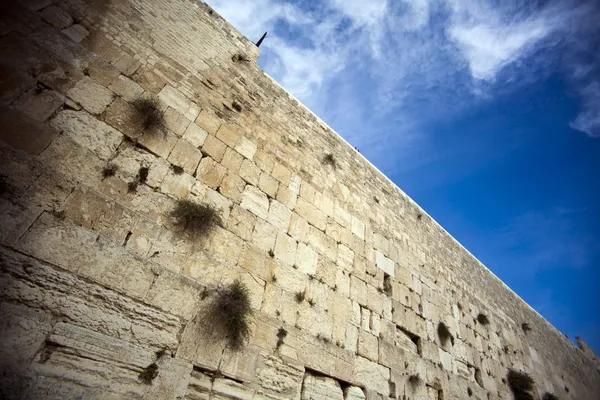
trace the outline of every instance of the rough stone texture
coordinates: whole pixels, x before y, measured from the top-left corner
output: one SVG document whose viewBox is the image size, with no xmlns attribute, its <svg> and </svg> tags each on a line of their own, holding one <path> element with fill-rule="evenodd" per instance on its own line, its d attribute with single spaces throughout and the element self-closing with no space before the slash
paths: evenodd
<svg viewBox="0 0 600 400">
<path fill-rule="evenodd" d="M 1 5 L 0 88 L 0 183 L 0 397 L 36 399 L 320 399 L 465 399 L 468 387 L 476 399 L 508 399 L 512 395 L 503 380 L 509 367 L 524 370 L 534 378 L 536 392 L 558 392 L 561 399 L 591 399 L 600 397 L 600 364 L 594 352 L 579 339 L 580 350 L 498 280 L 404 194 L 323 123 L 263 73 L 255 63 L 260 50 L 201 1 L 177 0 L 166 2 L 107 2 L 29 0 Z M 250 333 L 242 349 L 232 349 L 207 311 L 214 290 L 239 279 L 250 289 Z M 211 204 L 224 221 L 203 237 L 183 232 L 169 214 L 178 198 Z M 163 136 L 145 132 L 133 100 L 156 94 L 167 125 Z M 159 375 L 148 385 L 138 375 L 155 362 Z M 443 320 L 455 339 L 441 344 L 436 328 Z M 335 155 L 337 169 L 324 166 L 320 160 L 325 152 Z M 475 322 L 480 311 L 491 321 L 487 326 Z M 241 113 L 228 108 L 234 101 L 242 106 Z M 149 168 L 145 182 L 140 181 L 141 168 Z M 520 326 L 525 321 L 532 329 L 525 334 Z M 184 168 L 178 175 L 171 165 Z"/>
<path fill-rule="evenodd" d="M 112 92 L 89 77 L 86 77 L 81 80 L 71 89 L 66 93 L 70 98 L 81 105 L 85 110 L 93 114 L 100 114 L 105 110 L 106 106 L 112 102 L 113 98 Z"/>
</svg>

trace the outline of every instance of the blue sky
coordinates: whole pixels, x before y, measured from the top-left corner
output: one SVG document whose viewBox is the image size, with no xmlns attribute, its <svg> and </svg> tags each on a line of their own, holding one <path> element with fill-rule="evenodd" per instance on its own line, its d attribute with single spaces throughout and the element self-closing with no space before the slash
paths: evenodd
<svg viewBox="0 0 600 400">
<path fill-rule="evenodd" d="M 519 295 L 571 339 L 579 335 L 600 353 L 600 118 L 600 4 L 593 0 L 572 1 L 368 0 L 252 0 L 208 0 L 213 7 L 253 41 L 268 31 L 259 62 L 263 69 L 337 131 L 391 179 Z"/>
</svg>

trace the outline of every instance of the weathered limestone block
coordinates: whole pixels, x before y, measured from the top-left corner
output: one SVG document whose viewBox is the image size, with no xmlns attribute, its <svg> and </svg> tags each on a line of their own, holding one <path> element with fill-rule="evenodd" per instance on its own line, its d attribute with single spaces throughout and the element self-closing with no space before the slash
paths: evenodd
<svg viewBox="0 0 600 400">
<path fill-rule="evenodd" d="M 232 380 L 222 378 L 218 378 L 213 382 L 211 395 L 210 399 L 221 400 L 237 399 L 242 400 L 252 400 L 254 397 L 254 390 L 242 384 Z"/>
<path fill-rule="evenodd" d="M 295 264 L 300 272 L 310 275 L 315 275 L 317 270 L 318 254 L 311 246 L 304 243 L 300 242 L 297 248 Z"/>
<path fill-rule="evenodd" d="M 281 231 L 286 232 L 290 223 L 292 212 L 291 210 L 276 200 L 271 200 L 267 220 L 269 222 L 276 228 Z"/>
<path fill-rule="evenodd" d="M 259 179 L 258 187 L 270 197 L 275 199 L 279 186 L 279 182 L 270 175 L 264 172 L 262 172 Z"/>
<path fill-rule="evenodd" d="M 53 90 L 44 90 L 39 93 L 37 89 L 33 89 L 26 92 L 15 101 L 12 106 L 20 111 L 27 116 L 35 120 L 43 122 L 47 120 L 64 102 L 64 97 Z"/>
<path fill-rule="evenodd" d="M 257 381 L 260 387 L 268 393 L 272 393 L 287 398 L 295 398 L 300 395 L 304 373 L 304 368 L 297 363 L 285 362 L 279 358 L 261 352 L 257 365 L 256 374 Z"/>
<path fill-rule="evenodd" d="M 196 120 L 200 111 L 199 107 L 194 103 L 187 99 L 184 94 L 177 89 L 167 84 L 160 92 L 158 96 L 160 100 L 161 100 L 169 106 L 173 108 L 185 116 L 188 120 L 192 121 Z M 126 75 L 131 75 L 129 74 L 123 73 Z"/>
<path fill-rule="evenodd" d="M 302 218 L 297 214 L 293 212 L 291 216 L 289 225 L 288 232 L 293 238 L 300 242 L 306 242 L 308 241 L 310 226 L 307 221 Z"/>
<path fill-rule="evenodd" d="M 106 160 L 111 158 L 119 146 L 123 139 L 123 135 L 119 132 L 103 122 L 83 111 L 64 110 L 59 113 L 51 120 L 50 125 L 56 130 L 64 134 L 80 146 L 87 149 L 95 154 L 101 159 Z"/>
<path fill-rule="evenodd" d="M 242 195 L 246 186 L 246 182 L 242 180 L 239 176 L 233 174 L 227 173 L 223 179 L 219 187 L 219 192 L 223 194 L 224 196 L 237 203 L 241 202 Z"/>
<path fill-rule="evenodd" d="M 358 350 L 358 354 L 372 361 L 377 362 L 378 358 L 378 337 L 365 330 L 361 329 L 359 331 Z"/>
<path fill-rule="evenodd" d="M 248 159 L 243 159 L 239 172 L 240 177 L 244 179 L 247 182 L 252 185 L 258 186 L 261 173 L 260 169 L 251 161 Z"/>
<path fill-rule="evenodd" d="M 390 372 L 389 368 L 383 366 L 362 357 L 358 356 L 355 360 L 353 375 L 353 381 L 363 386 L 368 389 L 374 390 L 378 393 L 387 395 L 389 392 L 389 386 Z"/>
<path fill-rule="evenodd" d="M 257 150 L 257 145 L 248 139 L 244 136 L 241 136 L 238 141 L 234 148 L 238 152 L 242 155 L 252 161 Z"/>
<path fill-rule="evenodd" d="M 43 9 L 39 14 L 43 20 L 56 27 L 61 29 L 67 27 L 73 23 L 73 20 L 71 16 L 61 8 L 55 5 L 51 5 Z"/>
<path fill-rule="evenodd" d="M 246 241 L 250 241 L 252 237 L 252 233 L 254 229 L 256 218 L 253 214 L 237 205 L 234 205 L 230 214 L 229 218 L 227 222 L 227 229 Z"/>
<path fill-rule="evenodd" d="M 236 151 L 228 147 L 227 148 L 224 155 L 221 164 L 227 168 L 231 173 L 238 174 L 241 166 L 244 159 L 243 156 Z"/>
<path fill-rule="evenodd" d="M 0 306 L 0 369 L 4 372 L 2 375 L 9 373 L 20 374 L 28 365 L 52 328 L 52 316 L 46 312 L 18 304 L 13 304 L 2 302 Z"/>
<path fill-rule="evenodd" d="M 193 368 L 190 378 L 189 384 L 187 388 L 186 394 L 184 398 L 186 400 L 209 400 L 213 382 L 211 377 Z"/>
<path fill-rule="evenodd" d="M 160 358 L 157 362 L 159 373 L 157 377 L 153 380 L 152 385 L 144 397 L 147 399 L 157 400 L 170 399 L 181 399 L 185 396 L 190 380 L 193 367 L 193 364 L 185 360 L 165 356 Z"/>
<path fill-rule="evenodd" d="M 79 104 L 87 111 L 96 115 L 102 113 L 106 108 L 114 99 L 114 95 L 112 92 L 89 77 L 85 77 L 77 82 L 74 87 L 67 92 L 67 96 Z"/>
<path fill-rule="evenodd" d="M 359 328 L 354 325 L 348 324 L 346 326 L 345 335 L 344 348 L 352 352 L 358 352 L 358 344 Z"/>
<path fill-rule="evenodd" d="M 295 265 L 296 259 L 297 244 L 295 240 L 287 235 L 285 232 L 280 231 L 277 235 L 274 251 L 276 259 L 280 260 L 289 265 Z"/>
<path fill-rule="evenodd" d="M 182 138 L 186 140 L 191 143 L 194 147 L 198 148 L 202 146 L 208 135 L 206 131 L 198 126 L 198 125 L 194 123 L 190 123 L 183 134 Z"/>
<path fill-rule="evenodd" d="M 205 140 L 202 146 L 202 151 L 211 157 L 218 162 L 221 162 L 224 156 L 227 146 L 221 141 L 212 135 L 208 135 Z"/>
<path fill-rule="evenodd" d="M 251 212 L 258 217 L 266 220 L 268 215 L 269 207 L 269 200 L 267 196 L 257 188 L 251 185 L 247 185 L 244 191 L 242 196 L 241 207 Z"/>
<path fill-rule="evenodd" d="M 310 373 L 306 373 L 302 384 L 301 399 L 304 400 L 344 400 L 344 396 L 339 382 L 329 377 L 314 375 Z"/>
<path fill-rule="evenodd" d="M 78 43 L 82 42 L 89 35 L 89 31 L 82 25 L 78 24 L 74 24 L 61 31 L 73 41 L 73 42 Z"/>
<path fill-rule="evenodd" d="M 19 302 L 29 307 L 50 310 L 56 315 L 61 315 L 76 322 L 80 326 L 96 332 L 125 340 L 145 346 L 174 349 L 177 345 L 177 335 L 181 326 L 177 318 L 96 284 L 89 283 L 69 273 L 61 271 L 25 256 L 4 250 L 0 255 L 3 272 L 0 282 L 0 288 L 4 298 L 12 302 Z M 55 299 L 62 299 L 58 303 Z"/>
<path fill-rule="evenodd" d="M 379 268 L 389 275 L 393 277 L 395 276 L 395 269 L 394 262 L 388 258 L 382 253 L 376 250 L 375 254 L 377 267 Z"/>
<path fill-rule="evenodd" d="M 216 133 L 216 137 L 222 141 L 227 145 L 232 148 L 234 148 L 238 142 L 241 136 L 241 132 L 242 128 L 236 124 L 225 123 L 221 125 Z"/>
<path fill-rule="evenodd" d="M 179 139 L 177 143 L 169 155 L 167 161 L 175 165 L 182 167 L 185 172 L 191 175 L 195 173 L 203 154 L 193 145 L 184 139 Z"/>
<path fill-rule="evenodd" d="M 351 229 L 352 233 L 358 237 L 359 238 L 363 240 L 365 239 L 365 225 L 361 220 L 354 216 L 352 216 Z"/>
<path fill-rule="evenodd" d="M 183 135 L 189 125 L 192 124 L 187 118 L 177 111 L 171 107 L 167 107 L 164 114 L 165 124 L 168 129 L 174 133 L 179 137 Z"/>
<path fill-rule="evenodd" d="M 274 250 L 275 241 L 277 234 L 277 229 L 267 222 L 260 219 L 258 219 L 255 225 L 254 230 L 252 236 L 252 243 L 265 252 L 265 253 Z"/>
<path fill-rule="evenodd" d="M 344 389 L 344 400 L 365 400 L 366 398 L 364 392 L 361 388 L 354 386 L 349 386 L 345 388 Z"/>
<path fill-rule="evenodd" d="M 315 227 L 311 226 L 309 232 L 308 243 L 316 249 L 320 254 L 333 261 L 336 260 L 337 254 L 337 246 L 334 240 L 326 235 L 321 231 Z"/>
<path fill-rule="evenodd" d="M 0 124 L 2 128 L 0 131 L 0 139 L 4 141 L 16 149 L 20 149 L 32 155 L 37 155 L 44 151 L 48 146 L 56 137 L 59 133 L 41 123 L 28 118 L 18 111 L 4 107 L 0 107 Z"/>
<path fill-rule="evenodd" d="M 291 177 L 291 173 L 289 169 L 283 165 L 279 163 L 275 163 L 273 168 L 272 175 L 272 176 L 280 182 L 285 186 L 286 186 L 290 183 Z"/>
<path fill-rule="evenodd" d="M 144 90 L 142 87 L 132 80 L 122 75 L 120 75 L 111 82 L 108 88 L 118 95 L 124 99 L 129 102 L 133 102 L 139 98 L 143 94 Z"/>
<path fill-rule="evenodd" d="M 169 155 L 175 146 L 178 140 L 177 136 L 169 131 L 158 133 L 148 131 L 144 131 L 141 137 L 138 138 L 138 143 L 153 153 L 161 157 L 166 159 Z"/>
<path fill-rule="evenodd" d="M 142 135 L 143 129 L 143 125 L 138 112 L 133 105 L 129 104 L 121 98 L 118 98 L 107 107 L 105 119 L 106 123 L 110 125 L 131 139 L 137 139 Z"/>
<path fill-rule="evenodd" d="M 137 60 L 125 52 L 120 52 L 112 62 L 112 63 L 122 74 L 126 76 L 130 76 L 136 72 L 141 65 L 141 63 Z"/>
<path fill-rule="evenodd" d="M 113 66 L 108 63 L 104 60 L 99 58 L 89 65 L 87 71 L 90 77 L 104 86 L 108 87 L 120 76 L 120 72 Z"/>
<path fill-rule="evenodd" d="M 215 136 L 221 124 L 221 122 L 217 116 L 209 110 L 202 110 L 199 114 L 195 122 L 199 126 L 211 135 Z"/>
<path fill-rule="evenodd" d="M 297 203 L 295 208 L 295 212 L 300 216 L 307 220 L 309 223 L 317 228 L 321 231 L 325 231 L 326 227 L 326 217 L 324 213 L 308 202 L 301 197 L 300 196 Z"/>
<path fill-rule="evenodd" d="M 199 285 L 194 281 L 186 277 L 167 270 L 161 270 L 144 298 L 145 302 L 171 314 L 179 316 L 187 320 L 192 319 L 197 311 L 200 300 L 200 296 L 204 288 L 203 286 Z"/>
</svg>

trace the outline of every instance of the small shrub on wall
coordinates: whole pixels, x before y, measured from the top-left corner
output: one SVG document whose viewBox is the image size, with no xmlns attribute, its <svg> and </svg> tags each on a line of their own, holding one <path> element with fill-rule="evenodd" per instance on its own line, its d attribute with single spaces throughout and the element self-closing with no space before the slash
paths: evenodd
<svg viewBox="0 0 600 400">
<path fill-rule="evenodd" d="M 509 368 L 507 375 L 507 381 L 509 387 L 513 393 L 515 400 L 534 400 L 534 397 L 531 392 L 533 390 L 534 382 L 532 378 L 528 374 L 524 372 L 519 372 Z"/>
<path fill-rule="evenodd" d="M 136 100 L 133 104 L 137 112 L 137 116 L 143 128 L 147 131 L 157 135 L 165 135 L 165 122 L 163 113 L 160 109 L 158 100 L 154 97 L 143 97 Z"/>
<path fill-rule="evenodd" d="M 252 312 L 248 288 L 241 281 L 237 280 L 224 289 L 217 291 L 215 298 L 209 307 L 206 323 L 211 325 L 218 331 L 226 336 L 230 346 L 235 349 L 241 348 L 250 333 L 250 319 Z"/>
<path fill-rule="evenodd" d="M 207 204 L 201 204 L 188 200 L 178 200 L 174 208 L 171 213 L 171 216 L 175 218 L 178 224 L 182 226 L 187 231 L 193 234 L 202 235 L 209 233 L 215 226 L 222 226 L 222 220 L 219 214 L 215 208 Z"/>
<path fill-rule="evenodd" d="M 438 336 L 442 344 L 445 344 L 449 339 L 450 341 L 453 346 L 454 342 L 454 338 L 453 336 L 446 325 L 442 322 L 441 321 L 438 325 L 437 330 Z"/>
</svg>

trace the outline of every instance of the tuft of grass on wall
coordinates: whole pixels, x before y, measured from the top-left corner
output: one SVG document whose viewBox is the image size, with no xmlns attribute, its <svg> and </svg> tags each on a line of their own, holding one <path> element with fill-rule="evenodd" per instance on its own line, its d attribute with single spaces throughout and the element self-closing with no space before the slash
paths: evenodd
<svg viewBox="0 0 600 400">
<path fill-rule="evenodd" d="M 288 333 L 283 327 L 280 327 L 277 334 L 278 342 L 277 340 L 276 348 L 280 348 L 279 347 L 284 344 L 284 340 Z"/>
<path fill-rule="evenodd" d="M 525 323 L 522 323 L 521 327 L 524 333 L 526 333 L 532 330 L 531 329 L 531 328 L 528 323 L 524 322 Z"/>
<path fill-rule="evenodd" d="M 534 385 L 534 381 L 527 373 L 509 369 L 507 375 L 507 381 L 508 385 L 512 392 L 514 396 L 515 400 L 534 400 L 534 397 L 531 392 L 532 392 Z"/>
<path fill-rule="evenodd" d="M 183 174 L 184 170 L 181 166 L 173 165 L 172 163 L 171 168 L 174 174 L 179 175 Z"/>
<path fill-rule="evenodd" d="M 138 376 L 138 379 L 142 382 L 146 384 L 150 385 L 154 379 L 158 376 L 159 371 L 158 370 L 158 366 L 156 363 L 152 363 L 142 370 Z"/>
<path fill-rule="evenodd" d="M 209 308 L 208 318 L 207 323 L 214 324 L 217 329 L 227 337 L 229 345 L 235 349 L 241 348 L 248 337 L 250 333 L 250 319 L 252 312 L 249 293 L 249 288 L 239 280 L 236 280 L 224 289 L 217 291 L 217 294 Z"/>
<path fill-rule="evenodd" d="M 295 293 L 295 299 L 297 303 L 300 303 L 304 301 L 306 296 L 306 290 L 302 291 L 300 291 Z"/>
<path fill-rule="evenodd" d="M 160 108 L 158 99 L 154 97 L 143 97 L 136 100 L 133 104 L 136 110 L 138 118 L 144 130 L 157 135 L 165 135 L 166 128 L 164 115 Z"/>
<path fill-rule="evenodd" d="M 109 177 L 111 177 L 115 175 L 118 168 L 117 167 L 115 164 L 109 164 L 109 165 L 102 169 L 102 177 L 105 179 Z"/>
<path fill-rule="evenodd" d="M 449 339 L 453 346 L 454 342 L 454 338 L 448 328 L 443 322 L 439 322 L 437 329 L 437 333 L 439 338 L 442 343 L 443 344 L 445 344 Z"/>
<path fill-rule="evenodd" d="M 408 383 L 413 386 L 415 386 L 419 384 L 420 380 L 421 380 L 419 375 L 417 374 L 413 374 L 408 377 Z"/>
<path fill-rule="evenodd" d="M 477 317 L 477 321 L 481 324 L 484 325 L 488 325 L 490 322 L 488 318 L 485 314 L 481 313 L 479 313 Z"/>
<path fill-rule="evenodd" d="M 333 155 L 334 154 L 328 153 L 323 157 L 322 162 L 325 165 L 331 165 L 335 170 L 337 166 L 336 161 Z"/>
<path fill-rule="evenodd" d="M 171 214 L 184 229 L 191 233 L 201 235 L 206 234 L 217 225 L 222 227 L 222 220 L 217 210 L 210 205 L 197 203 L 190 200 L 178 200 Z"/>
</svg>

